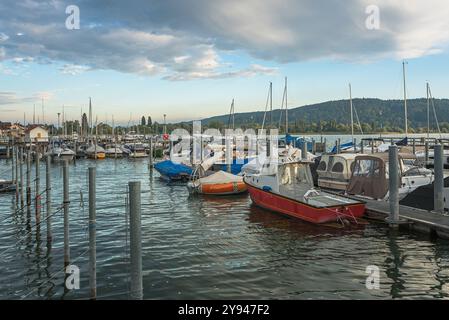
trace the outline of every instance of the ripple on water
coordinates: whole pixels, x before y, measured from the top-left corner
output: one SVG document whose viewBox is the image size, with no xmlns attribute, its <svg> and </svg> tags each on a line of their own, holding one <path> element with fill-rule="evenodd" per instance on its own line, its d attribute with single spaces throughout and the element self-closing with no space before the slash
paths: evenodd
<svg viewBox="0 0 449 320">
<path fill-rule="evenodd" d="M 401 233 L 391 233 L 382 225 L 370 225 L 350 230 L 343 230 L 313 225 L 281 216 L 253 206 L 248 196 L 228 197 L 205 197 L 189 195 L 185 185 L 166 183 L 158 178 L 158 173 L 149 176 L 146 159 L 135 161 L 109 159 L 99 162 L 80 160 L 70 167 L 70 223 L 71 259 L 81 270 L 81 290 L 64 294 L 63 249 L 62 180 L 61 166 L 54 164 L 52 172 L 52 185 L 53 212 L 59 211 L 52 217 L 53 241 L 51 249 L 47 248 L 45 222 L 36 233 L 34 213 L 14 212 L 14 194 L 0 194 L 0 257 L 4 263 L 0 267 L 0 299 L 32 298 L 79 299 L 88 297 L 88 220 L 87 167 L 97 165 L 97 272 L 98 296 L 106 298 L 126 298 L 129 287 L 129 268 L 126 208 L 127 181 L 137 180 L 142 182 L 142 237 L 144 297 L 154 299 L 192 299 L 197 298 L 234 299 L 243 298 L 322 299 L 449 298 L 449 242 L 442 240 L 431 241 L 425 237 Z M 380 290 L 366 290 L 366 266 L 378 265 L 380 273 Z M 0 171 L 9 166 L 2 160 Z"/>
</svg>

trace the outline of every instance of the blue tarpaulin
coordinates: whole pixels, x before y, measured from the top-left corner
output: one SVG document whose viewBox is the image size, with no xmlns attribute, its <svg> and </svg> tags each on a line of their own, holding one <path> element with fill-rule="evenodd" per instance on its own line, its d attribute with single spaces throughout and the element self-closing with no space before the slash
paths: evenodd
<svg viewBox="0 0 449 320">
<path fill-rule="evenodd" d="M 192 174 L 192 168 L 180 163 L 175 163 L 170 160 L 164 160 L 166 161 L 159 162 L 154 165 L 154 168 L 165 178 L 167 178 L 171 180 L 179 180 L 185 178 L 186 178 Z"/>
</svg>

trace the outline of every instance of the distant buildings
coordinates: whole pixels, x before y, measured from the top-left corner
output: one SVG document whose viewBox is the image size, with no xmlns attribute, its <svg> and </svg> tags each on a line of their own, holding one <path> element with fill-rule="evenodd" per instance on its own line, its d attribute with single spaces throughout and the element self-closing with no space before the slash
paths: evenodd
<svg viewBox="0 0 449 320">
<path fill-rule="evenodd" d="M 43 126 L 39 125 L 30 125 L 26 128 L 25 133 L 25 142 L 38 143 L 45 143 L 49 141 L 49 137 L 48 130 L 46 130 Z"/>
<path fill-rule="evenodd" d="M 25 127 L 18 123 L 0 122 L 0 136 L 3 141 L 12 139 L 29 143 L 47 143 L 49 140 L 49 134 L 47 129 L 42 125 L 37 124 L 29 125 Z"/>
</svg>

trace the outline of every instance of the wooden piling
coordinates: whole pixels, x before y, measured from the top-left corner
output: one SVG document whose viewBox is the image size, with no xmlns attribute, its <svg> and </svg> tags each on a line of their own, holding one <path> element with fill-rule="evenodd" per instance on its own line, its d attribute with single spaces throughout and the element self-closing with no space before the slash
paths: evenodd
<svg viewBox="0 0 449 320">
<path fill-rule="evenodd" d="M 444 198 L 443 194 L 444 184 L 444 178 L 443 171 L 444 167 L 443 160 L 443 147 L 440 143 L 434 146 L 434 172 L 435 176 L 434 183 L 434 212 L 444 213 Z"/>
<path fill-rule="evenodd" d="M 139 300 L 143 299 L 142 263 L 141 226 L 141 186 L 140 181 L 129 182 L 129 197 L 130 201 L 129 205 L 130 211 L 130 250 L 131 272 L 131 276 L 130 297 L 133 299 Z"/>
<path fill-rule="evenodd" d="M 68 161 L 64 159 L 63 170 L 63 200 L 64 222 L 64 267 L 68 266 L 70 263 L 70 250 L 69 229 L 69 202 L 70 204 L 69 197 L 69 170 Z"/>
<path fill-rule="evenodd" d="M 96 277 L 96 167 L 89 167 L 89 231 L 89 273 L 90 295 L 90 299 L 94 300 L 97 298 Z"/>
<path fill-rule="evenodd" d="M 397 227 L 399 220 L 399 180 L 400 178 L 399 173 L 398 150 L 397 146 L 389 146 L 389 197 L 390 215 L 388 221 L 391 227 Z"/>
<path fill-rule="evenodd" d="M 46 215 L 47 237 L 47 242 L 50 243 L 52 242 L 52 234 L 51 213 L 51 162 L 51 157 L 48 153 L 46 159 Z"/>
<path fill-rule="evenodd" d="M 40 166 L 39 151 L 37 147 L 36 149 L 35 164 L 35 208 L 36 224 L 39 224 L 41 219 L 41 206 L 40 185 Z"/>
</svg>

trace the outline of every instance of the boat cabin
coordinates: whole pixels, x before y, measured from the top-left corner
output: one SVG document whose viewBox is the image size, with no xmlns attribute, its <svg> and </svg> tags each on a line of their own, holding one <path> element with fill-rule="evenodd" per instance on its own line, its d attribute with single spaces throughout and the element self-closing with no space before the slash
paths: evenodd
<svg viewBox="0 0 449 320">
<path fill-rule="evenodd" d="M 387 197 L 389 186 L 389 174 L 388 169 L 389 157 L 389 153 L 377 153 L 369 155 L 361 155 L 356 157 L 353 171 L 347 189 L 347 193 L 355 195 L 366 196 L 375 199 L 383 199 Z M 414 154 L 402 153 L 398 153 L 400 179 L 399 194 L 406 194 L 414 190 L 419 186 L 432 183 L 433 179 L 433 173 L 428 169 L 416 165 L 416 157 Z"/>
<path fill-rule="evenodd" d="M 350 180 L 355 163 L 356 154 L 345 153 L 343 154 L 328 154 L 322 155 L 316 171 L 318 175 L 318 186 L 324 188 L 339 190 L 346 190 Z"/>
</svg>

